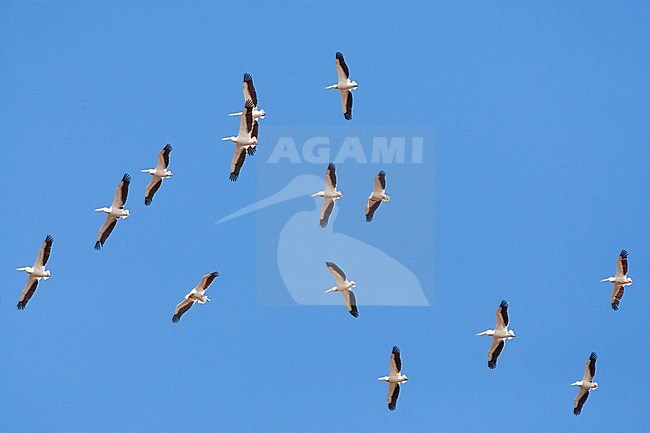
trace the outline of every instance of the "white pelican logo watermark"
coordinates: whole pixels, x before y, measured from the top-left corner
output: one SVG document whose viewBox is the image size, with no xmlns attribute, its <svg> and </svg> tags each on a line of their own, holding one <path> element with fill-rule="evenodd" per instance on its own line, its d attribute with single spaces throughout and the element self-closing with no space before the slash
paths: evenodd
<svg viewBox="0 0 650 433">
<path fill-rule="evenodd" d="M 382 137 L 361 133 L 342 138 L 333 136 L 313 135 L 309 137 L 290 136 L 284 131 L 279 131 L 274 140 L 264 140 L 273 148 L 267 151 L 267 164 L 258 165 L 257 176 L 265 178 L 257 192 L 260 199 L 219 219 L 216 224 L 227 224 L 236 219 L 253 213 L 257 215 L 258 255 L 265 259 L 258 261 L 258 292 L 269 288 L 260 286 L 274 278 L 290 296 L 275 304 L 294 303 L 300 305 L 341 305 L 339 297 L 323 295 L 331 285 L 331 277 L 325 265 L 325 261 L 332 261 L 342 266 L 357 282 L 356 292 L 358 305 L 399 306 L 430 306 L 431 275 L 427 275 L 427 294 L 418 275 L 411 269 L 403 253 L 399 259 L 382 243 L 384 232 L 399 232 L 404 229 L 403 225 L 382 225 L 381 212 L 394 204 L 386 204 L 378 213 L 380 217 L 370 224 L 366 222 L 365 207 L 377 173 L 386 170 L 388 180 L 386 188 L 390 191 L 391 174 L 402 183 L 397 167 L 412 166 L 423 172 L 432 173 L 431 161 L 426 159 L 424 149 L 432 139 L 427 140 L 424 135 L 386 135 Z M 338 163 L 336 174 L 341 191 L 346 195 L 333 206 L 327 226 L 319 225 L 323 198 L 313 193 L 323 190 L 326 182 L 323 177 L 329 162 Z M 353 217 L 361 230 L 374 230 L 377 235 L 369 239 L 336 223 L 347 220 Z M 433 188 L 433 175 L 421 181 L 427 189 Z M 394 202 L 416 201 L 417 197 L 399 197 Z M 432 246 L 432 231 L 427 231 L 428 240 Z M 433 264 L 433 253 L 430 247 L 431 259 L 425 259 Z"/>
</svg>

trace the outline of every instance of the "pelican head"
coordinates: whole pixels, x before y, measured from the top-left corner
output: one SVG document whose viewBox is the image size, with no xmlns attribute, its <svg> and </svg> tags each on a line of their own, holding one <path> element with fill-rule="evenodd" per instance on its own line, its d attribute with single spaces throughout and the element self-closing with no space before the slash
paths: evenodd
<svg viewBox="0 0 650 433">
<path fill-rule="evenodd" d="M 629 276 L 626 280 L 626 284 L 628 284 L 629 285 L 633 283 L 633 281 Z"/>
<path fill-rule="evenodd" d="M 358 86 L 358 83 L 357 85 L 356 81 L 351 81 L 350 84 L 355 90 Z"/>
<path fill-rule="evenodd" d="M 126 209 L 123 209 L 121 214 L 120 217 L 121 218 L 123 219 L 129 217 L 130 215 L 130 211 Z"/>
<path fill-rule="evenodd" d="M 596 382 L 592 382 L 592 389 L 597 389 L 598 387 L 598 383 Z"/>
<path fill-rule="evenodd" d="M 402 380 L 403 381 L 405 382 L 408 381 L 408 377 L 404 374 L 403 373 L 401 378 Z"/>
<path fill-rule="evenodd" d="M 257 113 L 254 113 L 260 118 L 264 119 L 266 115 L 266 114 L 265 110 L 261 109 L 262 110 L 257 110 Z"/>
<path fill-rule="evenodd" d="M 164 177 L 167 178 L 171 178 L 173 175 L 174 174 L 170 171 L 165 171 L 165 173 Z"/>
<path fill-rule="evenodd" d="M 476 334 L 476 336 L 481 336 L 485 335 L 490 336 L 494 336 L 494 330 L 487 330 Z"/>
<path fill-rule="evenodd" d="M 354 281 L 350 281 L 350 288 L 352 288 L 356 287 L 356 282 Z"/>
<path fill-rule="evenodd" d="M 258 140 L 257 137 L 252 137 L 250 140 L 250 144 L 252 145 L 256 145 L 258 144 Z"/>
<path fill-rule="evenodd" d="M 513 330 L 509 330 L 508 333 L 508 337 L 507 337 L 508 339 L 515 338 L 516 336 Z"/>
</svg>

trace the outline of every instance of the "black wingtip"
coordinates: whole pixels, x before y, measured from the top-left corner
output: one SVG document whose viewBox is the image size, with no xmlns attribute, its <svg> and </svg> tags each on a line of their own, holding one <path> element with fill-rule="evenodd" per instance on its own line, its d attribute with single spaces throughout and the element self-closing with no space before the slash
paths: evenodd
<svg viewBox="0 0 650 433">
<path fill-rule="evenodd" d="M 333 162 L 330 162 L 328 165 L 327 169 L 330 170 L 335 170 L 336 166 Z"/>
<path fill-rule="evenodd" d="M 220 275 L 218 271 L 215 271 L 210 274 L 211 275 L 215 277 L 215 278 L 219 276 Z"/>
<path fill-rule="evenodd" d="M 488 367 L 491 369 L 495 369 L 497 366 L 496 362 L 490 361 L 488 361 Z"/>
<path fill-rule="evenodd" d="M 373 219 L 374 218 L 370 216 L 366 216 L 366 222 L 371 222 Z"/>
<path fill-rule="evenodd" d="M 581 410 L 577 408 L 574 408 L 573 413 L 573 414 L 577 416 L 581 414 Z"/>
<path fill-rule="evenodd" d="M 320 225 L 321 228 L 326 228 L 328 224 L 328 222 L 324 221 L 320 221 L 319 225 Z"/>
<path fill-rule="evenodd" d="M 122 181 L 124 181 L 126 183 L 130 183 L 131 179 L 131 175 L 129 173 L 125 173 L 123 176 Z"/>
<path fill-rule="evenodd" d="M 45 239 L 45 243 L 46 242 L 50 243 L 53 242 L 53 238 L 52 236 L 48 234 Z"/>
<path fill-rule="evenodd" d="M 147 206 L 151 205 L 151 204 L 153 200 L 150 198 L 145 198 L 144 203 Z"/>
<path fill-rule="evenodd" d="M 252 146 L 247 148 L 247 155 L 250 156 L 254 156 L 256 152 L 256 147 L 254 146 Z"/>
<path fill-rule="evenodd" d="M 502 300 L 500 304 L 500 307 L 507 308 L 509 307 L 509 305 L 507 301 L 506 300 Z"/>
<path fill-rule="evenodd" d="M 358 311 L 351 311 L 350 313 L 354 318 L 358 318 L 359 314 Z"/>
<path fill-rule="evenodd" d="M 239 176 L 235 174 L 230 174 L 229 179 L 231 182 L 235 182 L 237 181 Z"/>
<path fill-rule="evenodd" d="M 400 350 L 398 346 L 393 346 L 392 351 L 392 353 L 400 353 Z"/>
<path fill-rule="evenodd" d="M 343 53 L 341 52 L 336 52 L 336 59 L 343 59 Z"/>
<path fill-rule="evenodd" d="M 345 112 L 344 117 L 347 120 L 351 120 L 352 118 L 352 117 L 351 113 L 346 113 Z"/>
<path fill-rule="evenodd" d="M 628 251 L 624 249 L 623 249 L 620 254 L 621 257 L 626 258 L 627 258 L 628 254 Z"/>
<path fill-rule="evenodd" d="M 611 306 L 614 311 L 618 311 L 619 308 L 617 303 L 612 303 Z"/>
<path fill-rule="evenodd" d="M 329 261 L 327 261 L 325 262 L 327 267 L 335 266 L 334 265 L 334 263 Z"/>
<path fill-rule="evenodd" d="M 387 173 L 383 170 L 381 170 L 378 174 L 378 176 L 385 176 L 386 174 Z"/>
<path fill-rule="evenodd" d="M 101 249 L 103 246 L 103 244 L 99 241 L 98 240 L 95 244 L 94 249 L 97 250 L 101 250 Z"/>
<path fill-rule="evenodd" d="M 164 150 L 168 152 L 171 152 L 173 150 L 173 146 L 170 144 L 166 144 L 163 149 Z"/>
<path fill-rule="evenodd" d="M 244 82 L 248 82 L 252 81 L 252 75 L 249 73 L 245 73 L 243 78 Z"/>
<path fill-rule="evenodd" d="M 24 310 L 26 306 L 26 303 L 20 302 L 18 302 L 17 307 L 18 310 Z"/>
<path fill-rule="evenodd" d="M 590 357 L 589 359 L 593 361 L 593 360 L 597 360 L 598 356 L 596 352 L 591 352 Z"/>
<path fill-rule="evenodd" d="M 175 315 L 174 317 L 173 315 L 172 322 L 174 323 L 178 323 L 180 321 L 180 317 Z"/>
</svg>

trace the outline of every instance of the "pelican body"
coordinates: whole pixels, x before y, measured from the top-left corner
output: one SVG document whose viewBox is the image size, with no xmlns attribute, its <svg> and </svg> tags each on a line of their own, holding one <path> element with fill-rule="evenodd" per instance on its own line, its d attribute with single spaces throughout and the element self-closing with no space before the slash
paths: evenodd
<svg viewBox="0 0 650 433">
<path fill-rule="evenodd" d="M 35 292 L 38 284 L 41 279 L 47 280 L 51 277 L 51 272 L 45 268 L 50 256 L 53 240 L 53 236 L 47 235 L 40 249 L 36 259 L 32 267 L 25 267 L 17 268 L 18 271 L 25 271 L 29 276 L 25 286 L 19 297 L 17 308 L 23 310 Z"/>
<path fill-rule="evenodd" d="M 342 111 L 346 120 L 351 120 L 352 116 L 352 105 L 353 99 L 352 94 L 352 90 L 356 90 L 358 86 L 355 81 L 350 80 L 349 75 L 349 69 L 341 52 L 337 52 L 335 58 L 336 69 L 337 69 L 338 80 L 337 84 L 327 86 L 326 89 L 336 89 L 340 90 Z"/>
<path fill-rule="evenodd" d="M 582 408 L 588 397 L 590 391 L 598 388 L 598 383 L 593 380 L 596 370 L 597 353 L 592 352 L 585 366 L 582 380 L 572 383 L 571 386 L 576 386 L 580 388 L 574 402 L 574 408 L 573 413 L 576 415 L 580 415 Z"/>
<path fill-rule="evenodd" d="M 336 170 L 335 164 L 330 162 L 325 173 L 325 190 L 319 191 L 313 194 L 312 197 L 323 197 L 323 204 L 321 210 L 319 223 L 321 228 L 324 228 L 328 225 L 329 219 L 334 207 L 334 201 L 343 197 L 341 192 L 336 190 L 337 183 Z"/>
<path fill-rule="evenodd" d="M 610 303 L 613 310 L 618 310 L 620 302 L 624 294 L 625 286 L 631 285 L 633 282 L 631 278 L 627 277 L 628 267 L 628 253 L 624 248 L 620 253 L 617 262 L 616 274 L 612 277 L 610 277 L 600 280 L 602 282 L 608 282 L 613 283 L 613 290 L 610 299 Z"/>
<path fill-rule="evenodd" d="M 400 384 L 408 381 L 408 377 L 401 372 L 402 367 L 400 351 L 399 347 L 393 346 L 390 359 L 390 368 L 388 376 L 379 377 L 378 380 L 387 382 L 389 383 L 388 394 L 388 407 L 391 411 L 395 410 L 400 390 Z"/>
<path fill-rule="evenodd" d="M 386 182 L 385 175 L 386 175 L 385 171 L 381 170 L 375 178 L 373 186 L 373 190 L 367 201 L 365 213 L 366 213 L 366 221 L 371 222 L 377 209 L 382 202 L 388 202 L 391 198 L 385 194 Z"/>
<path fill-rule="evenodd" d="M 170 153 L 173 148 L 169 143 L 158 153 L 158 161 L 156 167 L 153 169 L 144 169 L 140 172 L 149 174 L 153 177 L 145 189 L 145 205 L 148 206 L 152 203 L 154 196 L 162 184 L 163 179 L 167 179 L 173 176 L 172 172 L 168 170 Z"/>
<path fill-rule="evenodd" d="M 95 209 L 96 212 L 103 212 L 107 214 L 106 220 L 98 232 L 98 236 L 95 245 L 95 250 L 100 250 L 113 230 L 118 220 L 127 218 L 130 214 L 129 210 L 124 208 L 128 195 L 128 191 L 131 179 L 130 174 L 125 173 L 121 181 L 116 189 L 115 196 L 111 207 L 107 208 L 106 207 Z"/>
<path fill-rule="evenodd" d="M 212 273 L 204 275 L 197 286 L 190 291 L 176 307 L 172 320 L 173 324 L 180 321 L 182 315 L 186 312 L 196 303 L 204 304 L 211 301 L 205 293 L 205 292 L 215 278 L 219 276 L 219 272 L 212 272 Z"/>
<path fill-rule="evenodd" d="M 509 324 L 508 307 L 508 303 L 506 300 L 502 300 L 499 307 L 496 312 L 496 325 L 494 330 L 490 329 L 476 334 L 478 336 L 486 335 L 487 336 L 493 337 L 493 342 L 488 351 L 488 367 L 493 370 L 497 365 L 497 359 L 504 347 L 506 339 L 509 340 L 515 337 L 514 331 L 506 329 Z"/>
<path fill-rule="evenodd" d="M 358 317 L 358 312 L 356 298 L 352 289 L 357 286 L 355 281 L 348 281 L 347 277 L 342 269 L 332 262 L 326 262 L 326 266 L 336 281 L 336 285 L 325 292 L 328 293 L 337 291 L 341 293 L 348 310 L 353 317 Z"/>
</svg>

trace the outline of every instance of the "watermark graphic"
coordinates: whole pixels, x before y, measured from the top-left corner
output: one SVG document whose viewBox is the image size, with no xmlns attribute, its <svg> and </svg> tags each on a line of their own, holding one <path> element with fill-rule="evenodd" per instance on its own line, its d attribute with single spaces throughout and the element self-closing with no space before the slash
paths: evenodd
<svg viewBox="0 0 650 433">
<path fill-rule="evenodd" d="M 278 128 L 264 127 L 255 161 L 258 187 L 248 205 L 220 218 L 216 224 L 234 224 L 233 220 L 252 213 L 256 214 L 258 303 L 265 305 L 342 305 L 341 295 L 323 293 L 335 284 L 325 265 L 326 260 L 336 262 L 357 285 L 355 291 L 358 305 L 409 306 L 429 306 L 433 295 L 433 147 L 433 130 L 425 128 L 348 127 L 340 128 Z M 344 196 L 336 202 L 325 229 L 318 225 L 324 198 L 310 195 L 325 188 L 325 171 L 329 162 L 336 164 L 337 188 Z M 393 198 L 378 208 L 374 222 L 365 221 L 365 206 L 373 187 L 375 177 L 380 170 L 386 171 L 386 193 Z"/>
</svg>

